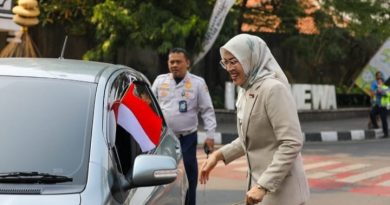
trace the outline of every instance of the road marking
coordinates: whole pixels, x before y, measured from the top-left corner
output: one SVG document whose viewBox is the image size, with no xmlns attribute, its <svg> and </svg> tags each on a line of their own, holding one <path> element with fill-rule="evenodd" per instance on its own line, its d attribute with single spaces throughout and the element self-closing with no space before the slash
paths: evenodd
<svg viewBox="0 0 390 205">
<path fill-rule="evenodd" d="M 323 162 L 313 163 L 305 165 L 304 164 L 304 168 L 306 171 L 309 170 L 314 169 L 322 167 L 336 164 L 341 163 L 337 161 L 325 161 Z"/>
<path fill-rule="evenodd" d="M 379 176 L 383 174 L 390 173 L 390 167 L 385 167 L 380 169 L 379 169 L 355 175 L 341 179 L 336 180 L 336 181 L 341 182 L 350 183 L 354 183 Z"/>
<path fill-rule="evenodd" d="M 353 164 L 351 165 L 345 166 L 329 170 L 321 172 L 317 172 L 310 174 L 307 175 L 308 178 L 317 179 L 328 177 L 335 175 L 339 173 L 341 173 L 355 170 L 365 168 L 371 166 L 367 164 Z"/>
<path fill-rule="evenodd" d="M 377 185 L 382 186 L 390 187 L 390 180 L 389 180 L 382 182 L 377 184 Z"/>
</svg>

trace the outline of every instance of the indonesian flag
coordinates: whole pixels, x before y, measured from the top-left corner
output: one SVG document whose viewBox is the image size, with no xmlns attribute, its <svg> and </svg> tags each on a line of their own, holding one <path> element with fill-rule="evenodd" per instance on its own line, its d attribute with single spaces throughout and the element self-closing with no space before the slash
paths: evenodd
<svg viewBox="0 0 390 205">
<path fill-rule="evenodd" d="M 113 104 L 111 109 L 114 111 L 118 126 L 120 126 L 130 134 L 132 135 L 139 145 L 143 153 L 144 152 L 149 151 L 156 147 L 160 140 L 161 131 L 162 127 L 162 120 L 147 103 L 138 97 L 134 95 L 134 83 L 128 89 L 124 95 L 121 101 Z"/>
</svg>

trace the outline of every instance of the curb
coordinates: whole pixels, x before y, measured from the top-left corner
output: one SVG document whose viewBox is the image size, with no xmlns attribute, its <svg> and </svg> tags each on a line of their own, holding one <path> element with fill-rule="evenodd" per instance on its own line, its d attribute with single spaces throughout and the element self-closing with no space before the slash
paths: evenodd
<svg viewBox="0 0 390 205">
<path fill-rule="evenodd" d="M 384 135 L 382 129 L 371 129 L 369 130 L 361 130 L 339 131 L 331 131 L 313 132 L 303 133 L 305 143 L 306 142 L 332 142 L 341 141 L 364 140 L 379 139 L 384 138 Z M 226 133 L 216 132 L 214 140 L 215 140 L 215 144 L 221 144 L 221 145 L 230 143 L 232 141 L 237 137 L 237 133 Z M 198 144 L 203 144 L 206 137 L 206 133 L 198 130 Z"/>
<path fill-rule="evenodd" d="M 362 130 L 340 131 L 325 131 L 314 133 L 304 133 L 305 142 L 327 142 L 344 141 L 359 140 L 363 140 L 378 139 L 383 138 L 384 135 L 382 130 L 380 129 L 372 129 L 368 130 Z"/>
</svg>

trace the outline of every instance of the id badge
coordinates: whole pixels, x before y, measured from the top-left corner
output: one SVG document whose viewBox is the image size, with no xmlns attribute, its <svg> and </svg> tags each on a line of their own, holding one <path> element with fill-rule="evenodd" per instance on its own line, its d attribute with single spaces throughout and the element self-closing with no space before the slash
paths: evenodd
<svg viewBox="0 0 390 205">
<path fill-rule="evenodd" d="M 181 100 L 180 102 L 179 100 L 179 112 L 183 113 L 186 112 L 187 112 L 187 102 L 185 100 Z"/>
</svg>

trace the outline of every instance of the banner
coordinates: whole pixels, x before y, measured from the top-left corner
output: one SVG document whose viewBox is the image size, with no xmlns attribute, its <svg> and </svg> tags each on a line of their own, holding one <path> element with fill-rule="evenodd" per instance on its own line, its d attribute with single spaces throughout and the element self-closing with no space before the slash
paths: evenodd
<svg viewBox="0 0 390 205">
<path fill-rule="evenodd" d="M 371 84 L 375 79 L 375 74 L 377 71 L 381 71 L 383 75 L 384 80 L 386 81 L 390 76 L 390 38 L 388 38 L 378 51 L 369 62 L 363 69 L 362 71 L 355 81 L 355 84 L 359 87 L 366 93 L 370 96 L 370 88 Z"/>
<path fill-rule="evenodd" d="M 215 41 L 223 25 L 225 19 L 230 9 L 234 4 L 236 0 L 217 0 L 214 6 L 213 12 L 209 22 L 208 29 L 206 33 L 205 38 L 203 44 L 203 48 L 201 52 L 194 58 L 194 65 L 200 61 L 207 53 L 210 49 Z"/>
</svg>

